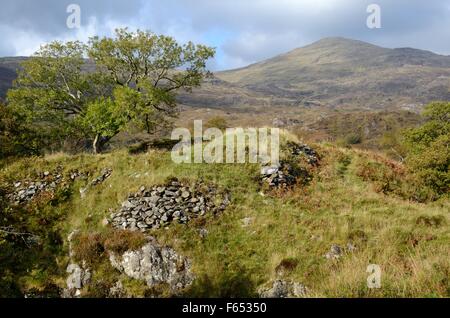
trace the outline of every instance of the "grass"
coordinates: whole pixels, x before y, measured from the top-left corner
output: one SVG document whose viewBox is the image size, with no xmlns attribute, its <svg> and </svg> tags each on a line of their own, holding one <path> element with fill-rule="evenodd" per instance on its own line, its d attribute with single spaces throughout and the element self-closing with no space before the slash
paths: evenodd
<svg viewBox="0 0 450 318">
<path fill-rule="evenodd" d="M 132 156 L 124 150 L 98 156 L 86 155 L 68 156 L 63 154 L 20 160 L 3 167 L 0 176 L 5 183 L 32 177 L 41 171 L 52 170 L 59 166 L 66 172 L 74 169 L 90 172 L 90 179 L 107 167 L 114 169 L 111 177 L 98 186 L 89 188 L 83 199 L 77 191 L 89 181 L 78 180 L 73 184 L 70 198 L 51 207 L 54 214 L 61 215 L 52 225 L 64 239 L 75 228 L 85 235 L 103 235 L 116 249 L 123 250 L 122 245 L 128 246 L 129 240 L 111 233 L 111 229 L 102 225 L 102 220 L 118 207 L 128 194 L 137 191 L 141 185 L 161 184 L 168 178 L 174 176 L 191 182 L 202 179 L 215 183 L 220 187 L 230 189 L 232 203 L 222 215 L 186 225 L 177 225 L 151 232 L 161 243 L 169 245 L 192 260 L 194 273 L 197 278 L 191 288 L 185 291 L 186 296 L 230 297 L 235 296 L 256 296 L 257 287 L 278 278 L 297 281 L 307 286 L 310 297 L 450 297 L 450 274 L 450 230 L 448 216 L 450 204 L 447 199 L 427 204 L 411 202 L 398 197 L 377 192 L 373 184 L 357 176 L 358 164 L 361 160 L 377 160 L 368 152 L 362 152 L 325 145 L 317 145 L 323 159 L 320 168 L 313 171 L 313 179 L 310 184 L 280 195 L 261 195 L 257 180 L 259 166 L 251 164 L 216 164 L 173 164 L 167 152 L 155 151 Z M 54 256 L 57 270 L 42 266 L 40 276 L 33 272 L 21 275 L 20 289 L 26 290 L 48 281 L 63 285 L 67 261 L 67 243 Z M 121 278 L 129 296 L 143 297 L 152 293 L 144 284 L 128 280 L 109 266 L 106 260 L 101 260 L 94 275 L 97 289 L 103 290 Z M 366 271 L 368 264 L 378 264 L 382 270 L 382 288 L 369 290 L 365 281 L 369 275 Z M 327 260 L 324 256 L 335 243 L 344 248 L 350 241 L 358 248 L 353 252 L 347 252 L 337 260 Z M 102 293 L 91 287 L 86 296 L 102 296 Z M 199 234 L 199 228 L 205 228 L 209 233 L 204 239 Z M 243 218 L 251 218 L 249 226 L 243 226 Z M 130 241 L 137 245 L 140 240 L 135 238 Z"/>
</svg>

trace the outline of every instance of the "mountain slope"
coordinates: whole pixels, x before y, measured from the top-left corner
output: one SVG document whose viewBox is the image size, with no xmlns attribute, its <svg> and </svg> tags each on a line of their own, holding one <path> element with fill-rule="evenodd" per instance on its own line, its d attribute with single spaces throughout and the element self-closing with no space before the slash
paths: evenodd
<svg viewBox="0 0 450 318">
<path fill-rule="evenodd" d="M 215 74 L 218 78 L 256 91 L 277 96 L 289 97 L 296 100 L 302 104 L 320 104 L 332 107 L 337 106 L 353 106 L 375 108 L 383 108 L 391 106 L 406 106 L 410 104 L 426 103 L 432 100 L 450 100 L 450 57 L 438 55 L 430 52 L 407 48 L 395 49 L 387 49 L 359 41 L 340 38 L 327 38 L 317 42 L 265 61 L 240 69 L 222 72 Z"/>
</svg>

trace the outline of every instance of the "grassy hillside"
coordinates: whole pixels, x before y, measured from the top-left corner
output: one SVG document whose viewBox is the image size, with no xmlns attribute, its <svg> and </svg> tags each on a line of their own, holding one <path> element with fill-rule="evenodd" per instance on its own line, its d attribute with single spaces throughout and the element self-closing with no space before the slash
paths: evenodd
<svg viewBox="0 0 450 318">
<path fill-rule="evenodd" d="M 113 237 L 114 231 L 102 221 L 126 199 L 128 194 L 138 191 L 140 187 L 162 184 L 170 177 L 176 177 L 188 183 L 203 179 L 231 192 L 231 203 L 221 215 L 201 218 L 187 225 L 174 225 L 150 232 L 159 242 L 171 246 L 179 253 L 191 259 L 195 280 L 193 285 L 183 293 L 187 296 L 257 296 L 257 288 L 278 278 L 299 282 L 308 288 L 308 297 L 449 297 L 450 250 L 449 199 L 427 204 L 410 202 L 394 195 L 380 192 L 376 184 L 360 177 L 368 162 L 376 162 L 393 170 L 398 164 L 368 152 L 337 148 L 327 144 L 314 145 L 321 158 L 320 166 L 310 169 L 313 178 L 309 185 L 299 185 L 289 191 L 262 192 L 258 179 L 260 166 L 252 164 L 239 165 L 215 164 L 174 165 L 168 152 L 152 150 L 145 154 L 129 155 L 125 150 L 97 156 L 84 154 L 73 156 L 57 154 L 41 158 L 28 158 L 2 164 L 0 174 L 3 217 L 16 220 L 22 231 L 30 231 L 40 236 L 40 243 L 31 249 L 24 245 L 19 249 L 19 241 L 11 251 L 12 243 L 1 241 L 0 260 L 0 295 L 31 293 L 48 295 L 65 285 L 65 269 L 69 260 L 66 236 L 76 228 L 86 235 L 97 233 Z M 62 182 L 52 194 L 42 194 L 27 206 L 7 208 L 6 194 L 14 190 L 13 184 L 20 180 L 35 180 L 43 171 L 55 172 L 66 176 L 75 170 L 85 173 L 88 178 Z M 82 291 L 84 296 L 99 296 L 117 281 L 121 279 L 128 296 L 169 295 L 166 289 L 151 290 L 143 283 L 125 277 L 109 265 L 103 250 L 95 250 L 96 264 L 94 268 L 93 283 Z M 382 270 L 382 288 L 368 289 L 366 268 L 370 264 L 378 264 Z M 112 168 L 112 176 L 80 196 L 80 190 L 92 181 L 104 168 Z M 335 260 L 324 258 L 335 243 L 345 249 L 349 243 L 354 247 Z M 208 235 L 200 236 L 199 229 L 205 229 Z"/>
</svg>

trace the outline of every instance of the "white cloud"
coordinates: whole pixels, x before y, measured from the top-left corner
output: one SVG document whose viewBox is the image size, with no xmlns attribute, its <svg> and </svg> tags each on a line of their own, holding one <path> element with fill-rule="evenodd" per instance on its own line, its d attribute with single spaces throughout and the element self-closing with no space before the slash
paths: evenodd
<svg viewBox="0 0 450 318">
<path fill-rule="evenodd" d="M 0 15 L 0 31 L 3 37 L 0 46 L 0 55 L 9 55 L 28 54 L 36 50 L 41 43 L 53 40 L 79 39 L 84 40 L 93 35 L 111 35 L 116 27 L 128 26 L 132 29 L 150 29 L 158 33 L 172 35 L 182 42 L 190 40 L 218 47 L 217 59 L 209 64 L 216 68 L 226 68 L 243 66 L 275 55 L 320 39 L 327 36 L 340 36 L 364 40 L 388 47 L 407 46 L 431 50 L 450 55 L 450 6 L 447 0 L 424 1 L 418 0 L 219 0 L 146 0 L 100 0 L 96 1 L 82 0 L 17 0 L 3 3 Z M 378 3 L 382 10 L 382 30 L 369 30 L 366 26 L 366 6 L 374 2 Z M 74 2 L 78 3 L 82 11 L 82 28 L 78 30 L 70 30 L 65 25 L 67 14 L 65 10 L 67 5 Z"/>
</svg>

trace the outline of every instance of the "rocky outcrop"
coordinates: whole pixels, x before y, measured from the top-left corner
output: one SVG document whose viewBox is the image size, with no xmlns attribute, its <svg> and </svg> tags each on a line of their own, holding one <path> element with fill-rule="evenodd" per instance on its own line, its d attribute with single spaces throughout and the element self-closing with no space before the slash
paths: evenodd
<svg viewBox="0 0 450 318">
<path fill-rule="evenodd" d="M 150 239 L 150 241 L 140 249 L 133 251 L 128 251 L 121 255 L 110 252 L 110 261 L 112 266 L 123 273 L 132 278 L 143 281 L 150 287 L 160 284 L 168 284 L 173 292 L 178 291 L 190 285 L 193 281 L 194 277 L 191 271 L 191 263 L 188 259 L 177 254 L 172 248 L 159 246 L 154 239 Z"/>
<path fill-rule="evenodd" d="M 213 215 L 223 211 L 231 201 L 228 192 L 221 193 L 214 187 L 200 183 L 193 186 L 188 186 L 176 180 L 174 180 L 165 185 L 149 187 L 142 186 L 139 192 L 129 196 L 127 200 L 123 202 L 119 211 L 114 213 L 110 216 L 110 222 L 115 228 L 145 231 L 151 229 L 157 229 L 168 225 L 173 222 L 185 224 L 194 218 L 205 215 L 209 213 Z"/>
<path fill-rule="evenodd" d="M 258 293 L 261 298 L 301 298 L 307 296 L 308 290 L 304 285 L 296 282 L 281 280 L 276 280 L 269 286 L 263 286 L 258 289 Z"/>
<path fill-rule="evenodd" d="M 85 262 L 81 266 L 75 263 L 70 263 L 65 271 L 70 274 L 69 275 L 66 280 L 67 288 L 63 292 L 63 297 L 66 298 L 79 297 L 81 294 L 81 289 L 89 283 L 91 278 L 91 273 Z"/>
</svg>

